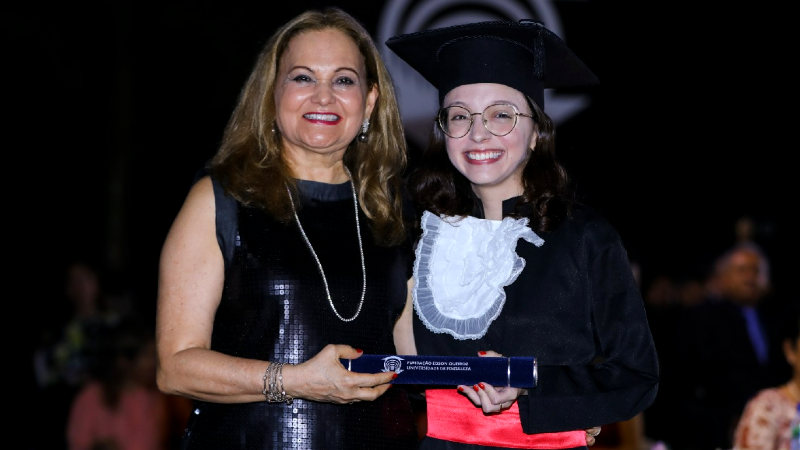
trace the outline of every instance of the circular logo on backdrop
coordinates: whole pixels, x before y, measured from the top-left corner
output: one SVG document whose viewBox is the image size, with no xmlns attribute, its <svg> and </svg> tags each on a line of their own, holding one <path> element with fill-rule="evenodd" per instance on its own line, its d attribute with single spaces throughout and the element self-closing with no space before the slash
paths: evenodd
<svg viewBox="0 0 800 450">
<path fill-rule="evenodd" d="M 436 89 L 406 63 L 385 46 L 385 42 L 392 36 L 435 28 L 450 26 L 473 22 L 499 20 L 518 21 L 522 19 L 536 19 L 542 21 L 546 27 L 567 42 L 562 30 L 560 18 L 552 0 L 386 0 L 379 17 L 376 31 L 379 48 L 395 84 L 397 96 L 405 130 L 410 143 L 421 148 L 426 144 L 439 106 Z M 551 90 L 545 90 L 546 111 L 557 126 L 586 107 L 589 102 L 587 97 L 579 94 L 557 95 Z"/>
</svg>

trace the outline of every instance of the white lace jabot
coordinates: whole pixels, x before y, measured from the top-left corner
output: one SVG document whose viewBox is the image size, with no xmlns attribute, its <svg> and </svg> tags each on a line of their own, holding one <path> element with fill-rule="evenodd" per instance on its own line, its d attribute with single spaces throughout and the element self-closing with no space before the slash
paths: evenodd
<svg viewBox="0 0 800 450">
<path fill-rule="evenodd" d="M 480 338 L 485 334 L 491 322 L 499 316 L 506 298 L 503 287 L 513 283 L 525 266 L 525 260 L 516 254 L 515 249 L 518 239 L 523 239 L 539 247 L 545 241 L 528 227 L 528 219 L 515 219 L 507 217 L 501 221 L 481 219 L 470 216 L 465 218 L 439 217 L 425 210 L 421 219 L 422 235 L 415 251 L 413 301 L 416 312 L 427 328 L 436 333 L 447 333 L 460 340 Z"/>
</svg>

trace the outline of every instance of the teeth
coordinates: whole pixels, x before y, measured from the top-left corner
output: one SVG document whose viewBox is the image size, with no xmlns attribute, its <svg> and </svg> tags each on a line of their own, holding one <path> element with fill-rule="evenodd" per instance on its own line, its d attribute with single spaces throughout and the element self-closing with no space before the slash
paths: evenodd
<svg viewBox="0 0 800 450">
<path fill-rule="evenodd" d="M 334 121 L 338 120 L 338 116 L 334 114 L 307 114 L 303 116 L 308 119 L 315 120 Z"/>
<path fill-rule="evenodd" d="M 498 158 L 503 152 L 498 151 L 496 152 L 471 152 L 467 153 L 468 159 L 473 160 L 482 160 Z"/>
</svg>

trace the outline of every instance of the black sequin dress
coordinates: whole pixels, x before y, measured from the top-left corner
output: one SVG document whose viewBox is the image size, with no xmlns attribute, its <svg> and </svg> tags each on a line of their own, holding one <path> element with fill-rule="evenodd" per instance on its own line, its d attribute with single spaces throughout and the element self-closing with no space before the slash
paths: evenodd
<svg viewBox="0 0 800 450">
<path fill-rule="evenodd" d="M 301 363 L 311 358 L 328 343 L 347 344 L 371 354 L 395 354 L 391 329 L 404 307 L 413 258 L 411 244 L 393 247 L 381 247 L 374 244 L 366 216 L 359 210 L 367 284 L 363 306 L 356 319 L 346 322 L 337 317 L 328 301 L 319 269 L 295 222 L 283 226 L 260 210 L 244 207 L 225 195 L 218 184 L 214 182 L 217 211 L 217 234 L 226 262 L 223 296 L 215 318 L 212 340 L 212 349 L 234 356 L 287 363 Z M 417 431 L 407 392 L 402 386 L 394 386 L 375 401 L 341 405 L 297 399 L 291 404 L 259 402 L 243 404 L 222 404 L 197 401 L 184 437 L 184 449 L 205 449 L 414 449 L 417 445 Z M 335 307 L 342 317 L 349 318 L 356 313 L 361 298 L 363 278 L 352 190 L 349 182 L 337 185 L 299 181 L 302 205 L 297 214 L 324 270 Z"/>
</svg>

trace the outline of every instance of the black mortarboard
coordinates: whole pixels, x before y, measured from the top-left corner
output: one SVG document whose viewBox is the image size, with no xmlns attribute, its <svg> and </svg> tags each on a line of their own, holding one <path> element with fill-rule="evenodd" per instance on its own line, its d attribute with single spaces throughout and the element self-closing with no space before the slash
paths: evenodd
<svg viewBox="0 0 800 450">
<path fill-rule="evenodd" d="M 504 21 L 490 21 L 459 25 L 394 36 L 386 41 L 387 46 L 438 89 L 440 102 L 449 91 L 464 84 L 485 83 L 505 84 L 520 91 L 531 98 L 543 109 L 544 105 L 544 89 L 590 86 L 600 83 L 597 77 L 567 46 L 557 35 L 545 28 L 541 22 L 530 20 L 522 20 L 518 22 Z"/>
</svg>

